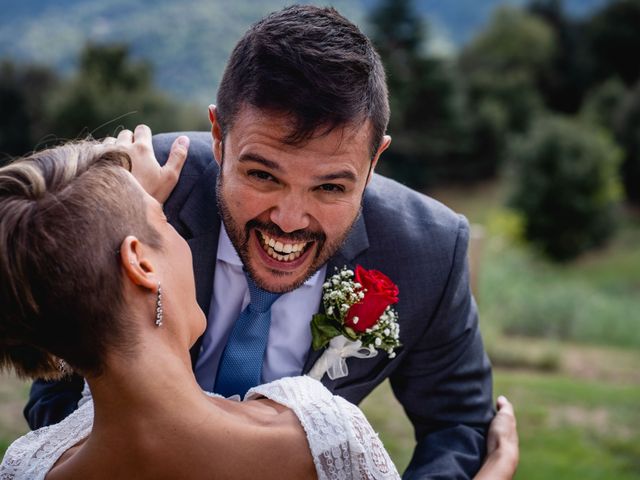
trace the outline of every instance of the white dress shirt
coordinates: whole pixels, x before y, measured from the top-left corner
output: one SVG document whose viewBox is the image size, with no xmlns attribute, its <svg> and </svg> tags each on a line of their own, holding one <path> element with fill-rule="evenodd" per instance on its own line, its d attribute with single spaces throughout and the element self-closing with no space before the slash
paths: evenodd
<svg viewBox="0 0 640 480">
<path fill-rule="evenodd" d="M 262 381 L 266 383 L 283 377 L 301 375 L 311 342 L 310 322 L 313 315 L 319 311 L 323 283 L 326 271 L 326 264 L 300 287 L 279 297 L 271 307 L 271 324 L 262 371 Z M 213 293 L 208 316 L 208 326 L 206 332 L 211 341 L 206 350 L 201 349 L 196 365 L 196 373 L 206 364 L 215 365 L 216 370 L 234 324 L 241 312 L 251 301 L 241 261 L 222 224 L 219 235 Z M 212 390 L 217 371 L 207 373 L 208 377 L 213 379 Z"/>
</svg>

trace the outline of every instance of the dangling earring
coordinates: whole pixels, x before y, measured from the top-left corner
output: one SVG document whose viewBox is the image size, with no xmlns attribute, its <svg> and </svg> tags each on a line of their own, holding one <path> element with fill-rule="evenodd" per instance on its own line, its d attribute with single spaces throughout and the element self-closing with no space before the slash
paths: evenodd
<svg viewBox="0 0 640 480">
<path fill-rule="evenodd" d="M 159 281 L 158 286 L 156 306 L 156 314 L 155 323 L 158 327 L 162 325 L 163 321 L 163 317 L 162 296 L 162 290 L 160 282 Z"/>
<path fill-rule="evenodd" d="M 57 358 L 57 366 L 60 373 L 64 376 L 68 376 L 71 372 L 71 370 L 69 366 L 66 362 L 66 361 L 61 358 Z"/>
</svg>

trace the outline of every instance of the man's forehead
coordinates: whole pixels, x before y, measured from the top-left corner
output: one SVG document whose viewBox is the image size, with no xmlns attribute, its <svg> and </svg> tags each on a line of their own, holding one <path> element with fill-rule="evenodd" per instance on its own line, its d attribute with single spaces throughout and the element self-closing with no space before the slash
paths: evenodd
<svg viewBox="0 0 640 480">
<path fill-rule="evenodd" d="M 239 111 L 227 134 L 233 141 L 244 143 L 262 137 L 281 144 L 283 148 L 295 150 L 308 148 L 316 139 L 324 140 L 325 145 L 338 151 L 346 149 L 355 150 L 361 149 L 369 154 L 373 129 L 372 121 L 367 118 L 334 126 L 330 125 L 320 125 L 307 136 L 300 138 L 295 138 L 296 118 L 290 114 L 271 110 L 261 109 L 245 104 Z"/>
</svg>

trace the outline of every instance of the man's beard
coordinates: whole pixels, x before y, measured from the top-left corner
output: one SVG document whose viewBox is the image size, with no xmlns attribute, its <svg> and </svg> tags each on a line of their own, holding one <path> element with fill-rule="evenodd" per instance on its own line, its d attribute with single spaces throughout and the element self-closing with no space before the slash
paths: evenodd
<svg viewBox="0 0 640 480">
<path fill-rule="evenodd" d="M 333 241 L 327 241 L 326 235 L 323 231 L 298 230 L 288 233 L 284 232 L 274 222 L 265 223 L 255 219 L 248 221 L 243 229 L 232 216 L 223 195 L 222 166 L 216 182 L 216 194 L 218 207 L 225 228 L 231 242 L 238 254 L 245 269 L 259 288 L 275 293 L 285 293 L 295 290 L 303 284 L 321 268 L 337 251 L 343 245 L 359 215 L 356 215 L 350 225 L 340 237 Z M 291 284 L 274 290 L 272 286 L 267 285 L 257 277 L 255 270 L 250 263 L 249 252 L 249 243 L 251 239 L 251 233 L 254 229 L 279 238 L 295 243 L 315 241 L 316 250 L 313 261 L 303 276 Z M 290 272 L 271 269 L 271 273 L 275 276 L 288 276 Z"/>
</svg>

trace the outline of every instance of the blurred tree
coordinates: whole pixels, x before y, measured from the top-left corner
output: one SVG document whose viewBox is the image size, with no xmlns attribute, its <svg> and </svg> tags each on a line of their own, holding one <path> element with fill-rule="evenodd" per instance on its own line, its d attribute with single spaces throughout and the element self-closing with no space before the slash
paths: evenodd
<svg viewBox="0 0 640 480">
<path fill-rule="evenodd" d="M 537 113 L 541 111 L 543 105 L 536 86 L 536 79 L 539 72 L 548 65 L 554 52 L 553 33 L 547 25 L 537 18 L 521 10 L 509 7 L 502 7 L 497 9 L 488 27 L 483 31 L 460 53 L 460 66 L 469 89 L 471 103 L 476 110 L 488 101 L 503 110 L 507 132 L 524 132 Z"/>
<path fill-rule="evenodd" d="M 600 82 L 614 76 L 621 78 L 627 86 L 633 86 L 640 78 L 640 64 L 631 52 L 640 52 L 640 0 L 614 0 L 606 5 L 603 9 L 592 16 L 586 23 L 586 33 L 588 46 L 594 59 L 594 80 Z"/>
<path fill-rule="evenodd" d="M 487 173 L 496 173 L 502 163 L 508 139 L 511 134 L 525 132 L 534 118 L 543 110 L 543 102 L 537 90 L 535 79 L 539 71 L 547 65 L 553 53 L 553 33 L 542 21 L 520 10 L 503 6 L 497 10 L 488 26 L 464 48 L 459 57 L 459 66 L 467 88 L 471 110 L 468 120 L 472 123 L 471 135 L 477 161 L 482 162 Z"/>
<path fill-rule="evenodd" d="M 430 57 L 426 52 L 427 30 L 410 0 L 383 0 L 372 13 L 370 19 L 372 30 L 370 35 L 382 58 L 387 74 L 390 94 L 391 116 L 389 129 L 394 139 L 381 165 L 382 171 L 415 188 L 421 188 L 442 178 L 471 178 L 475 177 L 473 148 L 470 142 L 469 127 L 466 106 L 457 78 L 457 73 L 451 61 L 445 59 Z"/>
<path fill-rule="evenodd" d="M 551 59 L 536 72 L 536 82 L 548 108 L 557 112 L 572 114 L 576 113 L 579 109 L 586 91 L 593 83 L 593 63 L 586 40 L 583 26 L 581 22 L 569 17 L 566 12 L 562 0 L 531 0 L 528 7 L 529 12 L 545 22 L 553 33 L 555 47 Z"/>
<path fill-rule="evenodd" d="M 81 54 L 78 73 L 62 86 L 50 104 L 50 130 L 62 138 L 74 138 L 88 134 L 99 137 L 111 134 L 119 127 L 133 128 L 140 123 L 146 123 L 155 131 L 207 129 L 206 113 L 196 114 L 191 107 L 181 105 L 156 89 L 152 82 L 152 74 L 150 66 L 144 62 L 131 60 L 128 47 L 123 45 L 88 45 Z"/>
<path fill-rule="evenodd" d="M 616 138 L 624 150 L 624 162 L 622 166 L 622 171 L 623 181 L 627 198 L 633 204 L 640 206 L 640 79 L 631 91 L 630 90 L 619 104 L 615 115 L 613 124 Z"/>
<path fill-rule="evenodd" d="M 525 237 L 551 258 L 558 261 L 570 260 L 589 249 L 603 244 L 615 230 L 615 206 L 620 194 L 618 174 L 620 154 L 619 150 L 604 130 L 561 117 L 541 117 L 534 124 L 529 135 L 514 142 L 511 150 L 513 190 L 510 203 L 524 216 Z"/>
<path fill-rule="evenodd" d="M 617 78 L 611 78 L 588 92 L 585 98 L 580 111 L 580 118 L 585 121 L 605 129 L 610 132 L 614 132 L 616 115 L 620 109 L 627 94 L 627 90 L 622 82 Z"/>
<path fill-rule="evenodd" d="M 11 157 L 21 155 L 33 149 L 36 144 L 44 139 L 45 131 L 45 101 L 60 81 L 53 71 L 45 67 L 17 65 L 5 59 L 0 65 L 0 110 L 2 114 L 0 118 L 0 165 Z"/>
</svg>

